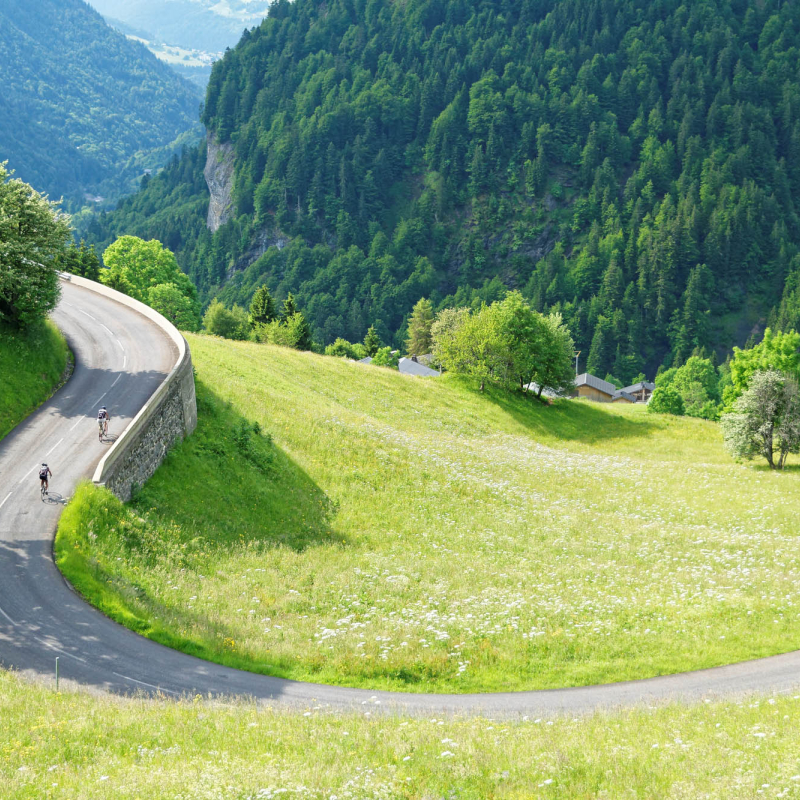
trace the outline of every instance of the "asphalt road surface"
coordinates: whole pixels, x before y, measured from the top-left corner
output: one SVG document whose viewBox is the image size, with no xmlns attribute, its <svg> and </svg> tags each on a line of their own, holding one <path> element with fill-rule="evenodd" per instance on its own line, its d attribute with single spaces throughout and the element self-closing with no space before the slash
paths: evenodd
<svg viewBox="0 0 800 800">
<path fill-rule="evenodd" d="M 314 705 L 412 713 L 479 713 L 495 716 L 577 713 L 674 699 L 689 700 L 759 691 L 788 692 L 800 686 L 800 651 L 736 665 L 640 681 L 560 690 L 476 695 L 427 695 L 358 690 L 302 683 L 252 674 L 212 664 L 156 644 L 114 623 L 81 600 L 64 581 L 52 560 L 52 542 L 59 513 L 80 479 L 89 477 L 111 442 L 99 443 L 95 418 L 100 404 L 107 404 L 111 417 L 109 436 L 119 435 L 173 366 L 178 352 L 159 328 L 133 310 L 68 283 L 53 318 L 66 335 L 77 359 L 74 374 L 61 391 L 0 442 L 0 664 L 35 679 L 53 683 L 57 656 L 62 682 L 125 695 L 140 692 L 176 697 L 200 694 L 218 696 L 236 695 L 306 707 Z M 50 496 L 44 503 L 39 494 L 38 465 L 45 460 L 53 471 Z"/>
</svg>

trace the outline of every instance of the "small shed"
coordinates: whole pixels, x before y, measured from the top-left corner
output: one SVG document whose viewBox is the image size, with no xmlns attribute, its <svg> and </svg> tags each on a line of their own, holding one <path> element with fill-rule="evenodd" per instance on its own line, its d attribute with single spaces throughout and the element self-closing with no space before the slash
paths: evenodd
<svg viewBox="0 0 800 800">
<path fill-rule="evenodd" d="M 629 393 L 624 390 L 619 390 L 612 396 L 611 401 L 613 403 L 621 402 L 624 403 L 637 403 L 637 400 L 635 396 Z"/>
<path fill-rule="evenodd" d="M 635 399 L 636 402 L 648 403 L 655 388 L 655 384 L 647 381 L 642 381 L 626 387 L 619 391 L 632 395 Z"/>
</svg>

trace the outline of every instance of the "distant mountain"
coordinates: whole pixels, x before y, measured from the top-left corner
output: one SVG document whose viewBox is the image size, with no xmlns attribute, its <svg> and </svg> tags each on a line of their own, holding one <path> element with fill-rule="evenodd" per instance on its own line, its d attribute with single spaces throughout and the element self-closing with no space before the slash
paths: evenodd
<svg viewBox="0 0 800 800">
<path fill-rule="evenodd" d="M 244 29 L 258 25 L 267 14 L 270 0 L 91 0 L 91 5 L 106 17 L 147 33 L 147 39 L 195 50 L 220 52 L 238 43 Z"/>
<path fill-rule="evenodd" d="M 2 0 L 0 16 L 0 161 L 7 160 L 17 176 L 53 197 L 63 196 L 74 203 L 89 195 L 115 197 L 135 188 L 145 170 L 160 167 L 181 144 L 196 141 L 199 98 L 196 88 L 176 74 L 141 45 L 112 30 L 98 13 L 81 0 Z"/>
</svg>

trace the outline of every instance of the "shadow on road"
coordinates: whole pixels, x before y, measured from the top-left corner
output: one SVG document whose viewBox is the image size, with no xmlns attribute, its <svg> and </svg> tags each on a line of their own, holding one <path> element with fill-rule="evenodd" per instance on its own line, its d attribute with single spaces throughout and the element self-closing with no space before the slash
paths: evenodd
<svg viewBox="0 0 800 800">
<path fill-rule="evenodd" d="M 54 505 L 66 505 L 67 501 L 61 494 L 52 491 L 48 491 L 45 495 L 42 496 L 42 500 L 45 504 Z"/>
</svg>

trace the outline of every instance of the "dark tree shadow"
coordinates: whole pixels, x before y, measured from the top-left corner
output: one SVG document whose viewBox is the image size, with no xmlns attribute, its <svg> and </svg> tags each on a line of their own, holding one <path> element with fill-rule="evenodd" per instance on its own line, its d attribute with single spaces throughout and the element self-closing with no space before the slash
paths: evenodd
<svg viewBox="0 0 800 800">
<path fill-rule="evenodd" d="M 537 400 L 535 396 L 518 390 L 508 391 L 496 386 L 487 386 L 484 394 L 488 400 L 499 407 L 537 437 L 543 436 L 589 444 L 610 440 L 644 438 L 649 437 L 657 429 L 656 425 L 643 414 L 632 417 L 611 413 L 604 408 L 604 404 L 584 400 L 560 399 L 551 401 Z"/>
</svg>

